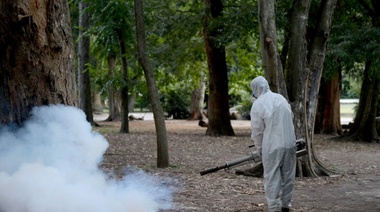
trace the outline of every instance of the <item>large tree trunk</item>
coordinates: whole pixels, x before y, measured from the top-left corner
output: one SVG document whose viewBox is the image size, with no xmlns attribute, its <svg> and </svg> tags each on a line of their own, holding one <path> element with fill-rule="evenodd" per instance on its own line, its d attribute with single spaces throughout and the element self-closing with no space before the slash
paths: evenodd
<svg viewBox="0 0 380 212">
<path fill-rule="evenodd" d="M 89 36 L 84 33 L 89 29 L 90 20 L 90 16 L 86 10 L 88 7 L 88 3 L 82 1 L 79 4 L 79 10 L 80 14 L 79 21 L 79 31 L 78 54 L 78 95 L 79 93 L 78 100 L 78 107 L 82 109 L 86 115 L 87 121 L 94 125 L 93 114 L 91 95 L 91 91 L 90 76 L 89 71 L 87 71 L 87 66 L 90 60 L 90 40 Z"/>
<path fill-rule="evenodd" d="M 0 4 L 0 46 L 0 124 L 15 123 L 19 125 L 28 118 L 30 110 L 35 106 L 53 104 L 58 104 L 75 105 L 76 101 L 76 88 L 74 69 L 74 56 L 72 36 L 70 25 L 68 3 L 64 0 L 50 1 L 8 0 L 2 0 Z"/>
<path fill-rule="evenodd" d="M 114 72 L 116 68 L 116 59 L 115 55 L 111 55 L 107 57 L 108 75 L 108 80 L 113 82 L 109 83 L 108 84 L 108 99 L 109 115 L 105 121 L 119 121 L 121 116 L 120 111 L 119 94 L 116 89 L 114 85 L 113 80 L 115 76 Z"/>
<path fill-rule="evenodd" d="M 305 127 L 303 127 L 304 113 L 303 103 L 302 99 L 304 98 L 304 83 L 306 79 L 308 70 L 306 68 L 307 41 L 305 39 L 308 22 L 308 17 L 311 1 L 312 0 L 306 0 L 302 1 L 294 1 L 292 17 L 290 26 L 289 47 L 289 52 L 286 70 L 287 75 L 286 82 L 289 100 L 291 103 L 292 107 L 295 117 L 296 122 L 295 123 L 296 135 L 305 135 Z"/>
<path fill-rule="evenodd" d="M 158 90 L 155 82 L 154 73 L 152 66 L 147 56 L 145 34 L 145 30 L 143 16 L 143 5 L 142 0 L 135 0 L 135 2 L 136 33 L 138 49 L 138 54 L 139 62 L 143 68 L 147 83 L 148 87 L 149 97 L 153 112 L 154 118 L 157 137 L 157 166 L 160 168 L 165 168 L 169 166 L 169 157 L 167 139 L 167 134 L 164 115 L 162 107 L 159 98 Z"/>
<path fill-rule="evenodd" d="M 317 98 L 325 55 L 327 40 L 331 29 L 333 13 L 336 5 L 336 0 L 325 0 L 321 1 L 316 29 L 314 35 L 309 35 L 313 39 L 308 50 L 307 45 L 306 35 L 309 11 L 311 0 L 306 0 L 302 1 L 294 1 L 289 41 L 289 52 L 287 66 L 287 82 L 289 99 L 295 116 L 295 127 L 297 138 L 303 137 L 307 140 L 308 155 L 301 158 L 298 162 L 298 168 L 297 172 L 298 176 L 316 176 L 319 174 L 330 174 L 320 162 L 314 153 L 314 149 L 312 145 L 314 124 L 317 102 Z M 264 16 L 259 18 L 261 25 L 269 25 L 270 32 L 273 36 L 275 28 L 271 26 L 274 19 L 274 1 L 259 1 L 259 9 L 266 12 L 258 12 Z M 273 40 L 268 33 L 262 33 L 260 34 L 263 45 L 262 48 L 269 48 L 273 49 L 276 47 L 269 47 Z M 264 60 L 268 51 L 270 50 L 262 51 Z M 265 11 L 266 8 L 273 11 Z M 269 76 L 269 80 L 273 79 Z"/>
<path fill-rule="evenodd" d="M 265 76 L 269 83 L 270 89 L 274 92 L 282 94 L 287 99 L 287 95 L 286 86 L 283 73 L 283 68 L 280 55 L 278 51 L 277 42 L 277 32 L 275 22 L 275 11 L 274 0 L 258 0 L 258 6 L 260 33 L 260 39 L 262 58 L 262 62 L 265 74 Z"/>
<path fill-rule="evenodd" d="M 218 26 L 219 27 L 210 26 L 210 22 L 222 16 L 223 6 L 221 0 L 205 0 L 207 11 L 204 17 L 203 23 L 204 29 L 203 29 L 207 58 L 209 73 L 209 87 L 208 110 L 208 127 L 206 133 L 208 135 L 214 136 L 225 135 L 230 136 L 235 135 L 231 124 L 229 112 L 228 78 L 226 61 L 225 48 L 223 44 L 218 44 L 216 39 L 222 31 L 222 27 Z"/>
<path fill-rule="evenodd" d="M 199 88 L 194 90 L 192 93 L 191 103 L 190 107 L 189 118 L 187 119 L 191 120 L 195 120 L 202 119 L 202 113 L 204 100 L 206 88 L 206 77 L 203 71 L 202 76 L 199 86 Z"/>
<path fill-rule="evenodd" d="M 334 11 L 338 0 L 322 0 L 319 9 L 320 13 L 318 15 L 319 17 L 315 31 L 309 50 L 307 59 L 308 63 L 308 75 L 304 87 L 306 90 L 305 98 L 301 101 L 307 100 L 304 106 L 306 117 L 304 123 L 306 126 L 306 133 L 305 137 L 308 145 L 308 161 L 304 161 L 304 165 L 308 167 L 305 171 L 306 176 L 316 176 L 322 174 L 330 175 L 331 174 L 330 170 L 327 170 L 320 161 L 312 148 L 312 144 L 314 132 L 315 117 L 317 108 L 319 88 L 321 79 L 326 52 L 327 42 L 331 29 Z"/>
<path fill-rule="evenodd" d="M 129 133 L 129 121 L 128 117 L 129 113 L 128 104 L 129 99 L 128 92 L 129 94 L 128 79 L 129 79 L 128 75 L 128 71 L 126 53 L 126 46 L 123 34 L 121 30 L 117 30 L 117 33 L 119 42 L 121 58 L 122 70 L 121 80 L 122 84 L 121 93 L 121 125 L 120 132 L 123 133 Z"/>
<path fill-rule="evenodd" d="M 362 87 L 360 96 L 358 109 L 355 116 L 353 125 L 346 136 L 359 141 L 366 141 L 370 142 L 374 140 L 379 141 L 379 137 L 376 130 L 376 120 L 377 106 L 379 97 L 379 78 L 376 76 L 370 76 L 369 71 L 370 73 L 371 66 L 370 62 L 367 62 L 365 68 L 364 75 L 364 79 L 362 83 Z"/>
<path fill-rule="evenodd" d="M 341 74 L 340 70 L 335 72 L 329 79 L 322 79 L 320 88 L 319 93 L 318 107 L 316 117 L 314 132 L 316 133 L 331 134 L 335 135 L 337 134 L 342 135 L 342 128 L 340 118 L 340 100 Z"/>
</svg>

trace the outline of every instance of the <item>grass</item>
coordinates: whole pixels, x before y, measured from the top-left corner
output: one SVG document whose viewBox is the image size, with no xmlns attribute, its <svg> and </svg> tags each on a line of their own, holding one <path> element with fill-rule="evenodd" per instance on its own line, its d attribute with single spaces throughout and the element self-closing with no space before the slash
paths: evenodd
<svg viewBox="0 0 380 212">
<path fill-rule="evenodd" d="M 341 115 L 354 115 L 356 107 L 357 107 L 357 104 L 355 103 L 351 104 L 340 104 L 340 111 Z"/>
</svg>

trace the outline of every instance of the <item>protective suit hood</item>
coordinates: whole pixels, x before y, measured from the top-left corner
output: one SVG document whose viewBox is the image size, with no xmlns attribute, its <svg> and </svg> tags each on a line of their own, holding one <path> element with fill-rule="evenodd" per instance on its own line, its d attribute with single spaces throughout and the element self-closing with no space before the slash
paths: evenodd
<svg viewBox="0 0 380 212">
<path fill-rule="evenodd" d="M 264 77 L 260 76 L 259 76 L 255 78 L 250 82 L 250 86 L 252 90 L 253 94 L 253 96 L 257 98 L 261 95 L 265 93 L 270 90 L 269 87 L 269 85 L 267 81 Z"/>
</svg>

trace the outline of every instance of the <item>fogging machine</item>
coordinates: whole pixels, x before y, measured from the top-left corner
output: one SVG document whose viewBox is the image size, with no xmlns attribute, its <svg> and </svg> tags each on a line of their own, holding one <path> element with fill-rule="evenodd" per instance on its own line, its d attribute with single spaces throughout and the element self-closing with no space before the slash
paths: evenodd
<svg viewBox="0 0 380 212">
<path fill-rule="evenodd" d="M 255 163 L 261 162 L 261 159 L 258 159 L 258 154 L 256 151 L 252 151 L 251 154 L 246 156 L 229 161 L 225 162 L 225 164 L 220 166 L 217 166 L 213 168 L 207 169 L 200 172 L 200 175 L 205 175 L 211 173 L 237 165 L 247 161 L 252 161 Z M 306 143 L 304 140 L 305 139 L 299 139 L 297 140 L 296 141 L 296 153 L 297 157 L 300 157 L 307 154 Z"/>
</svg>

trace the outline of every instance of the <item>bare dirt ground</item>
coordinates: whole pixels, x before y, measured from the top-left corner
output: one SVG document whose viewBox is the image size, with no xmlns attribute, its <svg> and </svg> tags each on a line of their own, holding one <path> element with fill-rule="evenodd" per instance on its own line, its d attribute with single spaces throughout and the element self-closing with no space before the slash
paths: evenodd
<svg viewBox="0 0 380 212">
<path fill-rule="evenodd" d="M 169 180 L 168 186 L 175 190 L 173 199 L 174 207 L 171 211 L 198 212 L 237 211 L 241 212 L 256 211 L 268 211 L 263 189 L 263 179 L 238 175 L 234 173 L 235 169 L 244 169 L 253 165 L 250 164 L 201 176 L 200 171 L 220 165 L 227 161 L 244 156 L 249 154 L 250 136 L 250 128 L 249 121 L 231 121 L 236 135 L 232 137 L 210 137 L 205 135 L 206 129 L 199 127 L 197 121 L 177 120 L 166 120 L 170 161 L 171 167 L 164 169 L 156 168 L 156 141 L 154 124 L 153 120 L 129 121 L 130 134 L 118 134 L 120 123 L 98 122 L 101 126 L 95 129 L 100 132 L 106 137 L 110 144 L 101 165 L 102 169 L 121 177 L 127 167 L 131 167 L 143 170 L 153 175 Z M 293 201 L 292 211 L 337 211 L 376 212 L 380 211 L 380 143 L 365 143 L 334 141 L 327 135 L 316 135 L 314 139 L 314 145 L 321 160 L 329 168 L 339 173 L 332 177 L 304 178 L 297 178 Z"/>
</svg>

